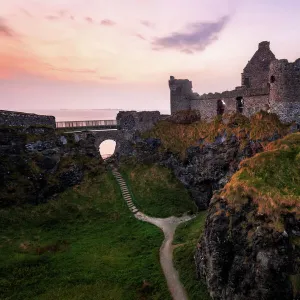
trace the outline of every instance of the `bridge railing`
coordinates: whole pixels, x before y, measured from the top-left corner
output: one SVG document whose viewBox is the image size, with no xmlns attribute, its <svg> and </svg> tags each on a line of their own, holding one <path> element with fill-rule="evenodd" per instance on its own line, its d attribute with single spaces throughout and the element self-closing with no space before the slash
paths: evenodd
<svg viewBox="0 0 300 300">
<path fill-rule="evenodd" d="M 90 120 L 86 121 L 64 121 L 56 122 L 56 128 L 69 128 L 88 127 L 117 127 L 117 120 Z"/>
</svg>

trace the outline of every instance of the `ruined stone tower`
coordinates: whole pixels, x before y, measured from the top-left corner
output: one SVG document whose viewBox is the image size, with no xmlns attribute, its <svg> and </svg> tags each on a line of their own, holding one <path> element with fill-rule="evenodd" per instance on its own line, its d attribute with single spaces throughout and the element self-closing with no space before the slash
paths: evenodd
<svg viewBox="0 0 300 300">
<path fill-rule="evenodd" d="M 270 110 L 278 115 L 282 121 L 290 122 L 295 121 L 300 124 L 300 59 L 297 59 L 294 63 L 290 63 L 285 59 L 280 60 L 276 60 L 271 63 L 270 68 L 269 74 L 270 90 L 269 100 L 270 104 Z"/>
<path fill-rule="evenodd" d="M 184 110 L 188 110 L 191 108 L 190 105 L 190 99 L 189 97 L 192 92 L 192 82 L 186 79 L 176 79 L 172 76 L 170 76 L 169 85 L 170 90 L 171 114 L 176 113 L 174 112 Z"/>
<path fill-rule="evenodd" d="M 251 59 L 247 64 L 243 71 L 242 76 L 241 84 L 247 88 L 264 88 L 268 86 L 269 78 L 269 68 L 272 61 L 276 60 L 275 56 L 270 49 L 270 42 L 267 41 L 259 42 L 258 49 L 255 53 Z"/>
<path fill-rule="evenodd" d="M 243 70 L 241 77 L 241 85 L 230 91 L 225 91 L 221 93 L 210 93 L 200 95 L 192 91 L 192 82 L 187 79 L 175 79 L 172 75 L 169 80 L 171 109 L 171 114 L 183 110 L 199 110 L 202 119 L 210 120 L 216 116 L 225 113 L 230 113 L 239 112 L 249 117 L 259 111 L 264 110 L 276 113 L 283 122 L 288 122 L 295 121 L 300 125 L 300 59 L 297 59 L 294 63 L 290 63 L 286 60 L 277 60 L 270 48 L 270 42 L 265 41 L 258 43 L 258 48 Z"/>
</svg>

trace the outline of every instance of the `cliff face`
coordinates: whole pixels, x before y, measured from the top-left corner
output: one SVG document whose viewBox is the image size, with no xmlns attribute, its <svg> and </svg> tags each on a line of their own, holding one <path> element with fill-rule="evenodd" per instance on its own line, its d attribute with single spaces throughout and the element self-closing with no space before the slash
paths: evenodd
<svg viewBox="0 0 300 300">
<path fill-rule="evenodd" d="M 299 299 L 300 295 L 300 187 L 300 162 L 299 158 L 300 148 L 300 134 L 298 133 L 268 145 L 266 151 L 244 161 L 240 169 L 223 189 L 215 194 L 210 204 L 204 235 L 198 245 L 195 257 L 198 275 L 206 280 L 212 299 L 234 299 L 238 300 L 247 299 Z"/>
<path fill-rule="evenodd" d="M 60 192 L 71 186 L 78 184 L 82 179 L 86 170 L 98 172 L 100 168 L 101 158 L 94 145 L 94 139 L 92 135 L 85 140 L 76 140 L 75 135 L 62 135 L 55 133 L 54 129 L 50 127 L 30 126 L 26 128 L 18 127 L 0 127 L 0 205 L 2 207 L 16 204 L 35 203 L 46 201 L 47 198 Z"/>
<path fill-rule="evenodd" d="M 264 146 L 269 142 L 277 139 L 296 129 L 296 127 L 282 124 L 275 115 L 271 115 L 262 112 L 249 119 L 241 115 L 224 116 L 223 119 L 218 118 L 211 122 L 194 122 L 197 116 L 190 113 L 185 116 L 180 115 L 177 119 L 173 116 L 157 124 L 149 131 L 142 135 L 133 135 L 127 144 L 127 151 L 124 157 L 120 156 L 120 160 L 127 160 L 131 158 L 144 163 L 158 163 L 171 169 L 179 180 L 187 187 L 191 194 L 199 209 L 207 209 L 210 200 L 212 196 L 213 192 L 223 187 L 238 168 L 239 163 L 244 159 L 252 156 L 259 152 L 263 151 Z"/>
</svg>

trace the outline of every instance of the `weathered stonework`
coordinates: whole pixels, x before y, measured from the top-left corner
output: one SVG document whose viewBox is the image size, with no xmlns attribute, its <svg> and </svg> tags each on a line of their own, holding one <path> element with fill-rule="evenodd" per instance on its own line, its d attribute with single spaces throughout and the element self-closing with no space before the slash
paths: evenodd
<svg viewBox="0 0 300 300">
<path fill-rule="evenodd" d="M 230 91 L 225 91 L 221 93 L 211 93 L 200 95 L 192 91 L 192 82 L 187 79 L 175 79 L 172 75 L 169 81 L 171 104 L 171 115 L 182 110 L 195 110 L 200 111 L 202 119 L 210 120 L 219 114 L 228 113 L 239 112 L 248 117 L 261 110 L 275 112 L 283 122 L 290 122 L 294 121 L 300 124 L 300 59 L 297 59 L 294 63 L 290 63 L 286 60 L 277 60 L 275 56 L 270 49 L 270 43 L 266 41 L 259 43 L 258 49 L 253 56 L 244 69 L 241 78 L 241 85 Z"/>
<path fill-rule="evenodd" d="M 120 130 L 132 130 L 142 132 L 149 130 L 160 120 L 166 117 L 163 115 L 162 117 L 159 111 L 143 111 L 139 112 L 135 111 L 120 111 L 117 116 L 117 121 L 119 125 Z"/>
<path fill-rule="evenodd" d="M 55 128 L 55 117 L 51 116 L 33 114 L 10 111 L 8 111 L 0 110 L 0 126 L 24 127 L 37 126 L 45 126 Z"/>
</svg>

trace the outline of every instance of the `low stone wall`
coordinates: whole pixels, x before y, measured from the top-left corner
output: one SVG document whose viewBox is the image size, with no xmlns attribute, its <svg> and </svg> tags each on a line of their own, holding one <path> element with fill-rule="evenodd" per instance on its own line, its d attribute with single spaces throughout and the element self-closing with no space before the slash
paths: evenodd
<svg viewBox="0 0 300 300">
<path fill-rule="evenodd" d="M 268 100 L 269 102 L 269 96 L 267 95 L 263 95 L 259 96 L 255 96 L 242 98 L 244 99 L 244 105 L 243 114 L 247 117 L 249 117 L 258 112 L 262 110 L 264 111 L 268 111 L 269 109 L 269 105 Z"/>
<path fill-rule="evenodd" d="M 131 131 L 136 131 L 143 132 L 149 130 L 159 121 L 164 118 L 166 117 L 161 115 L 159 111 L 143 111 L 139 112 L 135 111 L 122 111 L 118 113 L 117 117 L 117 121 L 119 125 L 120 130 Z"/>
<path fill-rule="evenodd" d="M 270 94 L 269 93 L 269 89 L 267 88 L 251 88 L 239 87 L 234 90 L 229 91 L 225 91 L 221 93 L 212 93 L 204 94 L 199 96 L 199 100 L 218 99 L 231 98 L 235 98 L 239 96 L 248 97 L 266 95 Z"/>
<path fill-rule="evenodd" d="M 41 126 L 47 126 L 55 128 L 55 117 L 51 116 L 32 114 L 19 112 L 9 111 L 0 110 L 0 126 L 11 126 L 20 127 Z"/>
<path fill-rule="evenodd" d="M 213 119 L 217 114 L 217 103 L 219 99 L 221 99 L 225 105 L 225 109 L 224 113 L 236 113 L 236 98 L 218 98 L 218 99 L 194 100 L 191 101 L 191 109 L 200 111 L 202 119 L 209 120 Z M 248 117 L 262 110 L 267 111 L 269 107 L 268 108 L 268 103 L 269 95 L 262 95 L 260 96 L 243 97 L 244 105 L 243 114 Z"/>
<path fill-rule="evenodd" d="M 277 114 L 282 122 L 286 123 L 293 122 L 293 121 L 300 125 L 300 102 L 275 102 L 271 103 L 271 109 L 270 111 Z"/>
</svg>

